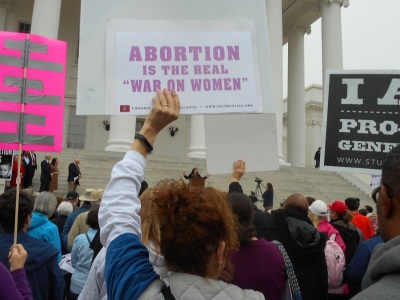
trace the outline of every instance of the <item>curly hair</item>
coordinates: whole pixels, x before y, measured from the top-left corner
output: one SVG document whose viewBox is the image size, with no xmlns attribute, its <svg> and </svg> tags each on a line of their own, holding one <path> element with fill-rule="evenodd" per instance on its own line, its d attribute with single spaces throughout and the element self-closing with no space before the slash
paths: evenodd
<svg viewBox="0 0 400 300">
<path fill-rule="evenodd" d="M 146 189 L 140 197 L 141 204 L 141 208 L 139 214 L 141 218 L 142 244 L 149 246 L 152 241 L 156 247 L 159 248 L 160 242 L 160 229 L 158 217 L 154 213 L 154 207 L 152 198 L 153 192 L 153 188 L 148 188 L 150 189 Z"/>
<path fill-rule="evenodd" d="M 204 277 L 217 278 L 227 281 L 231 279 L 231 266 L 228 259 L 228 252 L 238 249 L 238 242 L 236 221 L 226 197 L 226 193 L 221 192 L 214 188 L 208 187 L 204 189 L 191 188 L 183 180 L 163 180 L 154 187 L 151 197 L 154 205 L 154 213 L 159 221 L 161 234 L 160 245 L 161 252 L 164 256 L 167 268 L 172 271 L 184 272 Z M 216 261 L 215 254 L 221 241 L 225 242 L 224 260 L 226 272 L 221 273 L 220 262 Z"/>
</svg>

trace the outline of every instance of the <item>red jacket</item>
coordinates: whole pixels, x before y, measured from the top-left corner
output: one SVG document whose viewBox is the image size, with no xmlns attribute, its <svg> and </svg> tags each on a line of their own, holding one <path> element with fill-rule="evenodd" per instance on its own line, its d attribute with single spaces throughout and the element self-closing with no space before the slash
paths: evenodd
<svg viewBox="0 0 400 300">
<path fill-rule="evenodd" d="M 374 232 L 371 225 L 370 220 L 365 216 L 364 216 L 357 212 L 353 212 L 353 218 L 352 223 L 363 232 L 364 238 L 364 240 L 368 240 L 370 238 L 374 236 Z"/>
</svg>

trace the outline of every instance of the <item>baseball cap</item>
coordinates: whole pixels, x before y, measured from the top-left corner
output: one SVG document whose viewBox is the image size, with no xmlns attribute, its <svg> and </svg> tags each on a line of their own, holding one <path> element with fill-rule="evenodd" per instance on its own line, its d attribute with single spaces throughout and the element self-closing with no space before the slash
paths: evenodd
<svg viewBox="0 0 400 300">
<path fill-rule="evenodd" d="M 66 199 L 72 201 L 70 200 L 74 200 L 78 198 L 79 196 L 79 194 L 75 191 L 72 191 L 68 192 L 68 193 L 66 197 Z"/>
<path fill-rule="evenodd" d="M 337 200 L 338 201 L 334 201 L 331 207 L 331 209 L 340 215 L 344 215 L 348 208 L 345 203 L 342 202 Z"/>
<path fill-rule="evenodd" d="M 328 208 L 326 203 L 321 200 L 315 200 L 309 207 L 309 209 L 314 215 L 324 217 L 328 215 Z"/>
</svg>

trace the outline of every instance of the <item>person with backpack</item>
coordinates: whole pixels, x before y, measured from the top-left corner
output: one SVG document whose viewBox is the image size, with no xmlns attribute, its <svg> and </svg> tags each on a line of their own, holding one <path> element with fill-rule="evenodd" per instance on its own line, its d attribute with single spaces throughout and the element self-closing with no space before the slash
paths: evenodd
<svg viewBox="0 0 400 300">
<path fill-rule="evenodd" d="M 352 212 L 348 208 L 345 203 L 337 200 L 333 202 L 331 206 L 329 216 L 331 220 L 330 222 L 339 232 L 346 246 L 345 258 L 346 262 L 346 266 L 350 263 L 359 245 L 363 240 L 363 235 L 351 221 L 353 217 Z M 359 290 L 355 285 L 349 284 L 350 294 L 349 296 L 354 296 Z"/>
<path fill-rule="evenodd" d="M 315 200 L 309 207 L 309 216 L 314 225 L 318 230 L 318 231 L 327 235 L 328 239 L 325 248 L 325 254 L 328 272 L 328 299 L 343 299 L 349 293 L 349 289 L 347 285 L 344 281 L 344 275 L 346 264 L 345 257 L 346 247 L 344 242 L 340 235 L 339 231 L 330 224 L 327 219 L 329 213 L 327 204 L 320 200 Z"/>
</svg>

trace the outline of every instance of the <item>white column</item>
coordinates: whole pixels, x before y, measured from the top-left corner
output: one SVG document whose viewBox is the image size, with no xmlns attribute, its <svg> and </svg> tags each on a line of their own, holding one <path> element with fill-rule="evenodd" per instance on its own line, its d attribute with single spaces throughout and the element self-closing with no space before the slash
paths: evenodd
<svg viewBox="0 0 400 300">
<path fill-rule="evenodd" d="M 319 4 L 321 11 L 321 23 L 322 45 L 322 59 L 323 83 L 325 83 L 325 74 L 327 69 L 343 69 L 342 37 L 341 16 L 341 6 L 348 7 L 349 5 L 349 0 L 322 0 Z"/>
<path fill-rule="evenodd" d="M 4 1 L 4 0 L 0 2 L 0 31 L 5 31 L 6 24 L 7 10 L 13 9 L 12 8 L 12 3 L 9 1 Z"/>
<path fill-rule="evenodd" d="M 288 162 L 290 162 L 292 166 L 305 166 L 305 92 L 304 57 L 304 38 L 305 28 L 301 27 L 293 26 L 287 31 L 288 39 L 288 77 L 287 118 L 288 153 Z"/>
<path fill-rule="evenodd" d="M 61 0 L 35 0 L 34 5 L 32 19 L 31 29 L 31 33 L 45 36 L 49 38 L 58 39 L 59 24 L 61 7 Z"/>
<path fill-rule="evenodd" d="M 206 158 L 205 134 L 204 127 L 204 116 L 202 115 L 192 115 L 191 117 L 190 138 L 190 142 L 188 151 L 187 156 L 193 158 Z"/>
<path fill-rule="evenodd" d="M 111 116 L 110 120 L 110 124 L 109 139 L 106 146 L 105 151 L 125 152 L 130 149 L 132 143 L 134 139 L 135 132 L 136 126 L 136 116 Z"/>
<path fill-rule="evenodd" d="M 67 148 L 68 142 L 68 138 L 70 115 L 71 106 L 66 104 L 64 104 L 64 114 L 63 133 L 63 137 L 62 146 L 63 148 Z"/>
<path fill-rule="evenodd" d="M 278 155 L 279 154 L 280 163 L 284 163 L 282 147 L 283 110 L 282 105 L 283 107 L 283 68 L 282 70 L 283 58 L 282 47 L 283 43 L 282 20 L 282 1 L 272 0 L 266 0 L 267 17 L 268 25 L 268 30 L 270 45 L 271 63 L 273 78 L 273 91 L 275 107 L 277 127 Z"/>
</svg>

